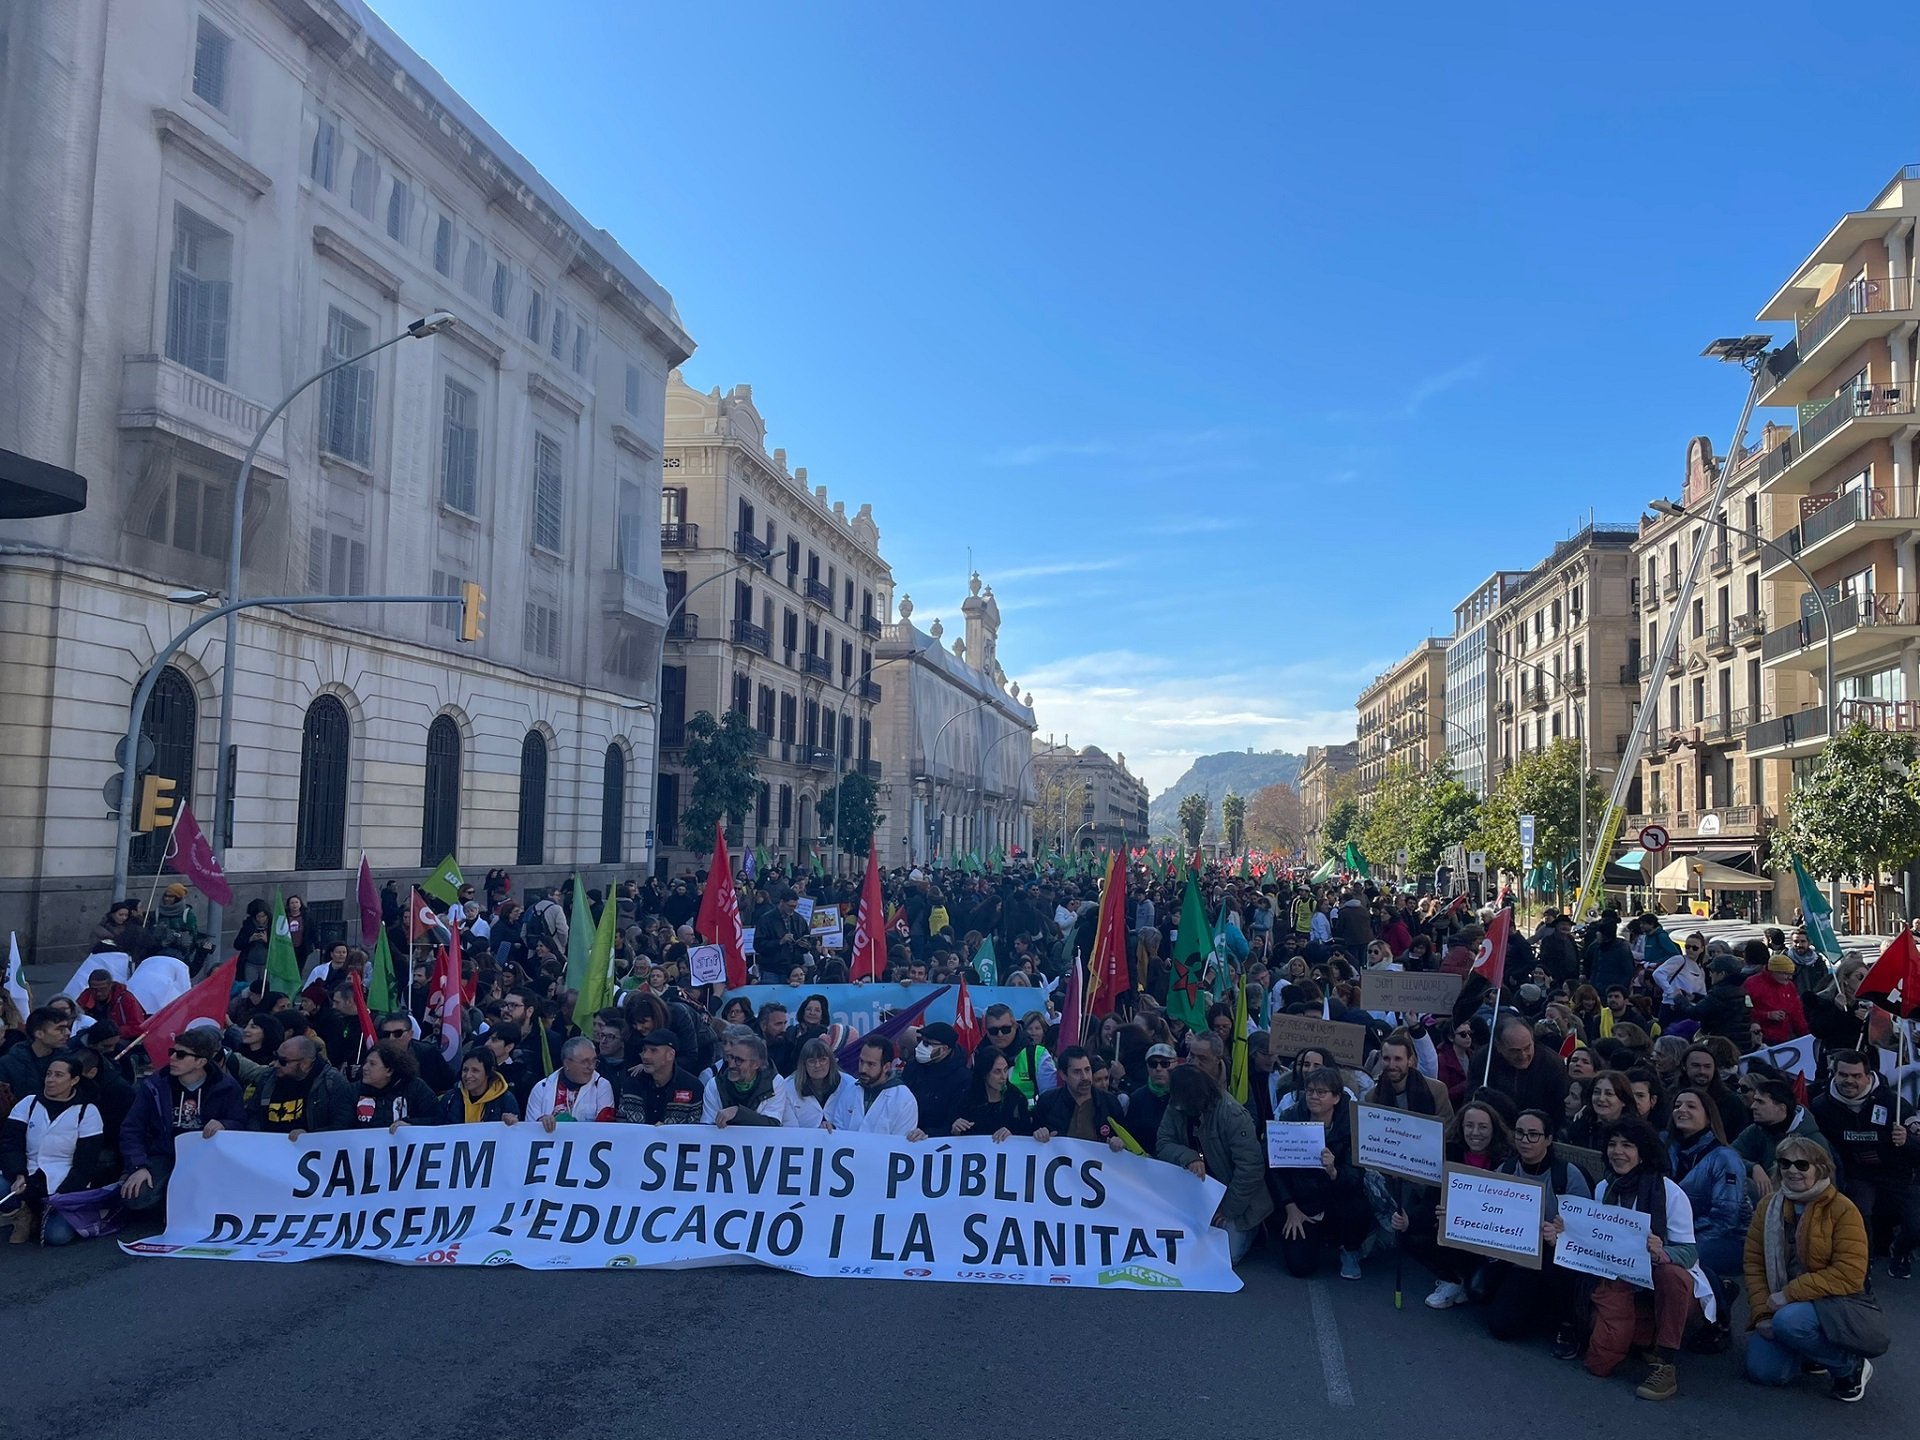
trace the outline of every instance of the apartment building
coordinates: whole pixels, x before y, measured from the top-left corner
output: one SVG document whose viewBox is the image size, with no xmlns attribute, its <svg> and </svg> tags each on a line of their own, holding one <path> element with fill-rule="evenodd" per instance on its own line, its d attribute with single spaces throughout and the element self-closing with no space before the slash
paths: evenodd
<svg viewBox="0 0 1920 1440">
<path fill-rule="evenodd" d="M 1333 795 L 1341 780 L 1357 769 L 1360 746 L 1358 740 L 1334 746 L 1310 746 L 1306 751 L 1296 783 L 1301 799 L 1304 842 L 1308 860 L 1316 864 L 1321 857 L 1325 842 L 1325 826 Z"/>
<path fill-rule="evenodd" d="M 735 845 L 764 846 L 790 860 L 811 850 L 837 856 L 820 803 L 851 770 L 882 780 L 872 731 L 883 682 L 875 678 L 875 647 L 891 607 L 893 576 L 879 552 L 879 532 L 868 504 L 851 514 L 802 468 L 789 470 L 785 450 L 765 448 L 766 424 L 748 385 L 697 392 L 676 373 L 668 379 L 659 532 L 669 624 L 660 691 L 660 765 L 656 797 L 660 866 L 703 861 L 711 854 L 712 836 L 683 834 L 677 818 L 688 802 L 691 779 L 684 766 L 687 719 L 703 711 L 717 717 L 734 710 L 748 718 L 760 740 L 758 806 L 733 835 Z"/>
<path fill-rule="evenodd" d="M 1361 802 L 1364 806 L 1385 777 L 1390 761 L 1410 762 L 1423 771 L 1447 754 L 1444 723 L 1447 638 L 1431 637 L 1368 685 L 1357 700 L 1358 783 Z"/>
<path fill-rule="evenodd" d="M 1445 650 L 1444 721 L 1446 751 L 1455 774 L 1476 796 L 1484 797 L 1489 786 L 1488 748 L 1492 729 L 1494 699 L 1491 660 L 1487 647 L 1488 628 L 1493 616 L 1525 578 L 1526 571 L 1500 571 L 1491 576 L 1454 608 L 1454 630 Z"/>
<path fill-rule="evenodd" d="M 1116 852 L 1147 843 L 1149 796 L 1147 784 L 1128 770 L 1123 751 L 1111 756 L 1093 744 L 1078 748 L 1063 746 L 1037 753 L 1033 762 L 1033 783 L 1038 800 L 1033 817 L 1036 840 L 1043 846 L 1051 845 L 1097 852 L 1103 850 Z"/>
</svg>

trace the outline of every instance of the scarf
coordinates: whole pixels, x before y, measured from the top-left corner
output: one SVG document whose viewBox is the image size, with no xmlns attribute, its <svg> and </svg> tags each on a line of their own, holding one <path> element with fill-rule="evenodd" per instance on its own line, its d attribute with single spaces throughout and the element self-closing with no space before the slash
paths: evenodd
<svg viewBox="0 0 1920 1440">
<path fill-rule="evenodd" d="M 1606 1193 L 1603 1203 L 1613 1207 L 1636 1211 L 1648 1215 L 1651 1232 L 1665 1242 L 1667 1238 L 1667 1201 L 1663 1177 L 1647 1170 L 1644 1165 L 1625 1176 L 1609 1175 L 1606 1180 Z"/>
<path fill-rule="evenodd" d="M 1831 1186 L 1831 1179 L 1823 1179 L 1797 1198 L 1790 1201 L 1783 1190 L 1776 1190 L 1768 1200 L 1763 1230 L 1765 1271 L 1770 1294 L 1783 1294 L 1804 1251 L 1804 1233 L 1812 1203 Z M 1788 1254 L 1789 1225 L 1792 1227 L 1793 1253 Z"/>
<path fill-rule="evenodd" d="M 763 1104 L 773 1093 L 772 1076 L 774 1072 L 772 1066 L 765 1066 L 758 1071 L 750 1084 L 741 1086 L 725 1075 L 721 1076 L 721 1089 L 732 1104 L 758 1112 Z"/>
<path fill-rule="evenodd" d="M 1839 1092 L 1837 1079 L 1830 1081 L 1829 1093 L 1834 1100 L 1851 1112 L 1857 1114 L 1873 1100 L 1875 1090 L 1871 1088 L 1865 1095 L 1857 1099 L 1848 1099 Z"/>
<path fill-rule="evenodd" d="M 495 1074 L 486 1090 L 478 1099 L 474 1098 L 464 1085 L 460 1087 L 463 1110 L 464 1123 L 480 1123 L 483 1119 L 486 1105 L 504 1095 L 508 1088 L 504 1077 Z"/>
<path fill-rule="evenodd" d="M 1437 1106 L 1431 1090 L 1417 1069 L 1410 1069 L 1398 1095 L 1404 1098 L 1404 1105 L 1393 1106 L 1407 1112 L 1430 1116 L 1437 1115 Z M 1382 1087 L 1383 1104 L 1393 1105 L 1396 1093 Z"/>
</svg>

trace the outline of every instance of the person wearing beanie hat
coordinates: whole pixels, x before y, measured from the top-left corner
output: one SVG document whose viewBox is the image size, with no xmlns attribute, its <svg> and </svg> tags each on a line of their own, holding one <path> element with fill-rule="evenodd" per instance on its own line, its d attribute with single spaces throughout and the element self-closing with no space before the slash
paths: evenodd
<svg viewBox="0 0 1920 1440">
<path fill-rule="evenodd" d="M 154 952 L 164 951 L 190 964 L 201 939 L 197 918 L 187 902 L 187 887 L 175 881 L 166 886 L 149 924 L 150 945 Z"/>
<path fill-rule="evenodd" d="M 1784 953 L 1769 954 L 1766 966 L 1745 980 L 1742 987 L 1752 1006 L 1752 1018 L 1759 1027 L 1763 1041 L 1769 1045 L 1783 1044 L 1810 1032 L 1795 977 L 1796 967 L 1791 957 Z"/>
</svg>

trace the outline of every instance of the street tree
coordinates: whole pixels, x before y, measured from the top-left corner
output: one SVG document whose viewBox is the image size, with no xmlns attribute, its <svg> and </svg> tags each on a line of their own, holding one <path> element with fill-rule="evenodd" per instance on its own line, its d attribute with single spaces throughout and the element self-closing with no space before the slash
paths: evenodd
<svg viewBox="0 0 1920 1440">
<path fill-rule="evenodd" d="M 1028 811 L 1036 850 L 1044 850 L 1055 844 L 1064 853 L 1091 792 L 1088 782 L 1077 777 L 1071 768 L 1061 766 L 1036 773 L 1035 798 Z"/>
<path fill-rule="evenodd" d="M 691 844 L 704 845 L 717 822 L 725 820 L 742 825 L 757 801 L 757 756 L 760 737 L 742 712 L 729 710 L 722 721 L 703 709 L 687 720 L 684 762 L 692 777 L 688 802 L 682 817 Z"/>
<path fill-rule="evenodd" d="M 1787 797 L 1787 817 L 1781 836 L 1786 850 L 1800 857 L 1813 875 L 1852 879 L 1877 886 L 1882 871 L 1907 865 L 1920 851 L 1920 769 L 1916 768 L 1915 737 L 1854 725 L 1829 742 L 1807 779 L 1798 781 Z"/>
<path fill-rule="evenodd" d="M 1470 848 L 1486 851 L 1489 867 L 1517 873 L 1522 863 L 1518 817 L 1529 814 L 1535 818 L 1535 863 L 1552 866 L 1557 876 L 1578 852 L 1582 760 L 1579 742 L 1563 736 L 1541 750 L 1525 753 L 1500 777 L 1479 807 L 1477 826 L 1471 831 Z M 1588 816 L 1597 820 L 1606 801 L 1590 771 L 1586 775 Z"/>
<path fill-rule="evenodd" d="M 1356 782 L 1351 775 L 1341 777 L 1329 790 L 1327 809 L 1321 830 L 1321 859 L 1336 859 L 1343 856 L 1349 838 L 1355 838 L 1361 815 Z"/>
<path fill-rule="evenodd" d="M 850 854 L 863 857 L 869 852 L 880 817 L 877 785 L 863 773 L 854 770 L 843 775 L 838 784 L 823 794 L 815 805 L 823 834 L 833 836 L 836 828 L 836 813 L 840 848 Z"/>
<path fill-rule="evenodd" d="M 1473 832 L 1477 802 L 1471 792 L 1455 777 L 1450 762 L 1445 760 L 1422 770 L 1409 760 L 1391 761 L 1360 822 L 1359 841 L 1363 853 L 1377 864 L 1406 850 L 1408 873 L 1433 870 L 1446 846 L 1464 841 Z"/>
<path fill-rule="evenodd" d="M 1240 852 L 1246 829 L 1247 801 L 1244 797 L 1230 790 L 1224 796 L 1222 804 L 1222 823 L 1228 853 L 1236 854 Z"/>
<path fill-rule="evenodd" d="M 1262 850 L 1290 855 L 1300 850 L 1304 836 L 1304 809 L 1298 792 L 1285 782 L 1263 787 L 1249 799 L 1245 822 L 1247 843 Z"/>
<path fill-rule="evenodd" d="M 1182 798 L 1178 807 L 1178 817 L 1180 832 L 1189 849 L 1197 849 L 1201 842 L 1209 817 L 1209 802 L 1205 793 L 1196 791 Z"/>
</svg>

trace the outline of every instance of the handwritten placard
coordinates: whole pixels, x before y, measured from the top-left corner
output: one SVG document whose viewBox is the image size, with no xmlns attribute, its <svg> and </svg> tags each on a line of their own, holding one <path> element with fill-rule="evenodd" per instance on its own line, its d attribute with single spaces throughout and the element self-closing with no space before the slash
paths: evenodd
<svg viewBox="0 0 1920 1440">
<path fill-rule="evenodd" d="M 1463 983 L 1462 976 L 1439 972 L 1417 972 L 1376 969 L 1361 972 L 1362 1007 L 1375 1012 L 1392 1012 L 1408 1015 L 1450 1015 Z"/>
<path fill-rule="evenodd" d="M 720 945 L 699 945 L 690 947 L 688 951 L 689 981 L 695 986 L 716 984 L 724 985 L 726 981 L 724 953 Z"/>
<path fill-rule="evenodd" d="M 1320 1167 L 1322 1151 L 1326 1149 L 1325 1126 L 1319 1122 L 1286 1122 L 1269 1120 L 1266 1125 L 1268 1167 L 1276 1169 L 1304 1169 Z"/>
<path fill-rule="evenodd" d="M 1491 1258 L 1507 1260 L 1529 1269 L 1540 1269 L 1545 1184 L 1528 1177 L 1498 1173 L 1449 1163 L 1444 1168 L 1438 1244 Z"/>
<path fill-rule="evenodd" d="M 811 937 L 825 948 L 834 949 L 842 948 L 844 941 L 842 911 L 839 905 L 817 905 L 808 917 Z"/>
<path fill-rule="evenodd" d="M 1269 1024 L 1270 1048 L 1276 1056 L 1292 1057 L 1305 1048 L 1320 1048 L 1330 1054 L 1339 1065 L 1357 1068 L 1364 1063 L 1365 1031 L 1362 1025 L 1298 1015 L 1276 1014 Z"/>
<path fill-rule="evenodd" d="M 1429 1185 L 1441 1184 L 1444 1166 L 1444 1123 L 1436 1118 L 1379 1106 L 1356 1104 L 1352 1106 L 1352 1157 L 1357 1166 Z"/>
<path fill-rule="evenodd" d="M 1648 1249 L 1649 1217 L 1643 1213 L 1572 1196 L 1559 1196 L 1558 1216 L 1565 1227 L 1555 1247 L 1554 1263 L 1566 1269 L 1626 1282 L 1641 1288 L 1652 1289 L 1652 1258 Z"/>
</svg>

